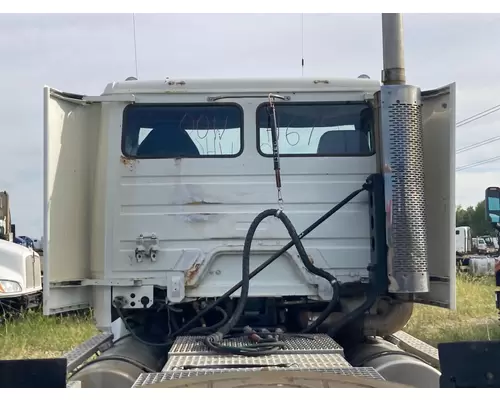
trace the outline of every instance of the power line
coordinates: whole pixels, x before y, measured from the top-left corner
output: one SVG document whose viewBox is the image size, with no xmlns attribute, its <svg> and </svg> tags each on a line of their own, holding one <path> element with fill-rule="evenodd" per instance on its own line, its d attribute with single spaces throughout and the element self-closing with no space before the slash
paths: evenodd
<svg viewBox="0 0 500 400">
<path fill-rule="evenodd" d="M 457 128 L 466 125 L 489 115 L 495 112 L 500 111 L 500 104 L 499 104 L 465 119 L 457 123 L 456 126 Z M 495 137 L 491 138 L 465 146 L 456 151 L 456 154 L 462 153 L 462 152 L 471 150 L 478 147 L 500 140 L 500 135 Z"/>
<path fill-rule="evenodd" d="M 456 125 L 456 127 L 460 127 L 464 125 L 468 124 L 482 118 L 495 112 L 500 111 L 500 104 L 488 109 L 487 109 L 481 112 L 464 119 L 465 120 L 459 121 Z"/>
<path fill-rule="evenodd" d="M 471 123 L 498 111 L 500 111 L 500 104 L 473 115 L 461 121 L 459 121 L 456 125 L 457 128 Z M 457 154 L 474 149 L 481 146 L 495 142 L 500 140 L 500 136 L 496 136 L 491 138 L 465 146 L 456 151 L 456 155 Z M 462 171 L 468 169 L 500 160 L 500 156 L 497 156 L 486 159 L 481 160 L 462 166 L 456 168 L 456 172 Z"/>
<path fill-rule="evenodd" d="M 500 140 L 500 136 L 496 136 L 482 141 L 481 142 L 477 142 L 470 145 L 465 146 L 457 150 L 456 153 L 457 154 L 482 146 L 488 144 L 492 143 L 496 141 Z"/>
<path fill-rule="evenodd" d="M 456 168 L 456 172 L 462 171 L 466 169 L 489 163 L 500 160 L 500 156 L 495 156 L 497 157 L 494 157 L 482 160 L 472 163 L 462 166 Z"/>
</svg>

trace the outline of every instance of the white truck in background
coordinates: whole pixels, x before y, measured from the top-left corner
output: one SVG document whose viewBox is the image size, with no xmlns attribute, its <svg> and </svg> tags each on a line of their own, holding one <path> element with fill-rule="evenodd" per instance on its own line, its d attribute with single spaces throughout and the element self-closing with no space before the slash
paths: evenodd
<svg viewBox="0 0 500 400">
<path fill-rule="evenodd" d="M 41 304 L 42 294 L 42 264 L 40 256 L 37 252 L 30 248 L 14 242 L 16 235 L 16 229 L 11 220 L 10 199 L 7 190 L 0 193 L 0 318 L 11 312 L 17 312 L 24 309 L 36 307 Z"/>
<path fill-rule="evenodd" d="M 0 317 L 12 312 L 16 313 L 20 311 L 41 305 L 42 295 L 42 268 L 41 259 L 38 253 L 32 249 L 26 247 L 6 240 L 0 240 Z"/>
<path fill-rule="evenodd" d="M 455 228 L 455 238 L 456 254 L 461 257 L 474 254 L 487 254 L 494 253 L 498 248 L 498 242 L 496 239 L 486 235 L 477 237 L 472 237 L 471 227 L 467 226 L 460 226 Z"/>
<path fill-rule="evenodd" d="M 469 226 L 460 226 L 455 228 L 455 242 L 456 252 L 458 256 L 462 256 L 471 253 L 473 248 L 471 229 Z"/>
<path fill-rule="evenodd" d="M 494 259 L 489 257 L 492 253 L 484 237 L 472 237 L 472 232 L 470 226 L 460 226 L 455 228 L 455 239 L 456 263 L 457 271 L 469 273 L 476 276 L 485 275 L 492 275 L 494 270 Z"/>
<path fill-rule="evenodd" d="M 482 255 L 486 255 L 488 252 L 488 247 L 486 242 L 484 238 L 482 237 L 475 237 L 473 238 L 472 239 L 472 248 L 474 253 Z"/>
<path fill-rule="evenodd" d="M 484 250 L 482 250 L 485 254 L 492 255 L 496 254 L 498 251 L 498 244 L 496 240 L 495 239 L 497 238 L 494 238 L 488 235 L 484 235 L 479 237 L 480 238 L 484 240 L 484 246 L 485 246 Z"/>
</svg>

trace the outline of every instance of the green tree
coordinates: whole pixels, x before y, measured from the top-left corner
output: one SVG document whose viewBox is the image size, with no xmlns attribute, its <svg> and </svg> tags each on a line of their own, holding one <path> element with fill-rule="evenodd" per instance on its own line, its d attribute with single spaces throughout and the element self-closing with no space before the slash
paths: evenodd
<svg viewBox="0 0 500 400">
<path fill-rule="evenodd" d="M 456 210 L 456 226 L 471 226 L 472 220 L 472 215 L 475 209 L 471 206 L 466 209 L 459 205 Z"/>
<path fill-rule="evenodd" d="M 494 230 L 486 219 L 485 214 L 485 200 L 478 202 L 475 207 L 471 206 L 467 207 L 466 209 L 459 205 L 456 209 L 456 226 L 469 226 L 471 229 L 473 237 L 474 236 L 491 235 L 495 234 Z"/>
</svg>

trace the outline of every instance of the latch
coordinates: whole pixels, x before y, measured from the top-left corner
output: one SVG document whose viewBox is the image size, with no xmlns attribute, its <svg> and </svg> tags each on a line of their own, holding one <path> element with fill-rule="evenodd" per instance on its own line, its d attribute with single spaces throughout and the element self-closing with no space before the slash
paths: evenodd
<svg viewBox="0 0 500 400">
<path fill-rule="evenodd" d="M 157 258 L 157 255 L 159 251 L 159 241 L 156 236 L 154 234 L 150 237 L 156 242 L 150 246 L 149 251 L 150 258 L 152 262 L 155 262 Z"/>
<path fill-rule="evenodd" d="M 136 240 L 136 244 L 137 246 L 135 250 L 135 255 L 137 263 L 142 263 L 145 257 L 150 259 L 152 262 L 156 262 L 159 251 L 160 250 L 158 237 L 154 234 L 148 235 L 140 234 Z"/>
</svg>

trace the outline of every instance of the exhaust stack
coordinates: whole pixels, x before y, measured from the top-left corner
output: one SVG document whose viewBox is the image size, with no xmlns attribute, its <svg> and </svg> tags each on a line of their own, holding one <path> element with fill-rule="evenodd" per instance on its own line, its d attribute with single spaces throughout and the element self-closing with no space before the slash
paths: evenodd
<svg viewBox="0 0 500 400">
<path fill-rule="evenodd" d="M 427 259 L 427 246 L 423 148 L 422 106 L 420 88 L 406 85 L 404 62 L 402 14 L 382 14 L 383 45 L 384 69 L 382 73 L 383 85 L 377 99 L 380 121 L 379 126 L 380 132 L 379 159 L 381 171 L 384 177 L 386 224 L 386 235 L 388 256 L 387 263 L 389 283 L 389 292 L 403 294 L 424 293 L 429 291 L 429 279 Z"/>
<path fill-rule="evenodd" d="M 383 61 L 382 82 L 386 85 L 404 85 L 406 81 L 404 61 L 404 55 L 402 14 L 382 14 L 383 46 Z"/>
</svg>

